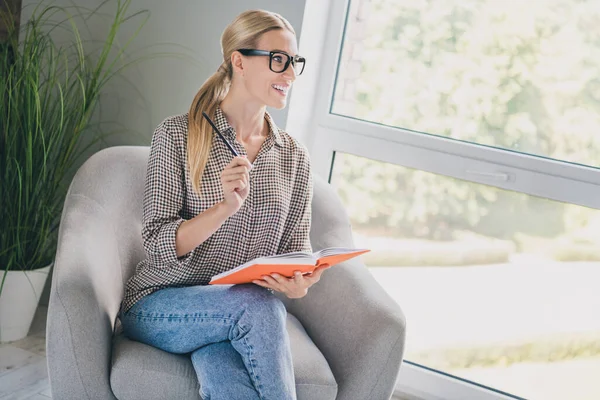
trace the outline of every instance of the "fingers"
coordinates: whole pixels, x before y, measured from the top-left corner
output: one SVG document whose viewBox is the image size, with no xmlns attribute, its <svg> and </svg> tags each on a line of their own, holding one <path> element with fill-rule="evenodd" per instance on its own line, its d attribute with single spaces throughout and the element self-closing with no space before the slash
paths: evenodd
<svg viewBox="0 0 600 400">
<path fill-rule="evenodd" d="M 222 179 L 223 187 L 226 188 L 231 189 L 238 188 L 242 189 L 248 186 L 249 180 L 247 177 L 243 176 L 239 177 L 235 177 L 230 179 Z"/>
<path fill-rule="evenodd" d="M 284 294 L 289 298 L 300 298 L 306 295 L 309 287 L 313 284 L 313 280 L 305 279 L 300 271 L 295 271 L 294 275 L 291 279 L 277 274 L 263 275 L 261 280 L 253 280 L 252 282 L 262 287 L 274 290 Z"/>
<path fill-rule="evenodd" d="M 279 285 L 272 277 L 268 276 L 264 275 L 266 276 L 262 276 L 262 279 L 254 280 L 252 282 L 257 285 L 268 289 L 274 290 L 278 292 L 285 292 L 279 286 Z"/>
<path fill-rule="evenodd" d="M 230 194 L 237 193 L 240 197 L 241 195 L 240 200 L 245 200 L 246 196 L 244 195 L 248 190 L 246 185 L 242 182 L 237 182 L 233 183 L 225 184 L 223 187 L 224 196 L 226 197 L 230 195 Z"/>
<path fill-rule="evenodd" d="M 234 167 L 225 167 L 225 168 L 222 173 L 222 176 L 226 176 L 243 174 L 247 174 L 249 170 L 246 166 L 238 166 Z"/>
<path fill-rule="evenodd" d="M 252 166 L 245 156 L 237 156 L 224 169 L 221 174 L 222 185 L 225 192 L 242 191 L 249 185 L 249 170 Z"/>
<path fill-rule="evenodd" d="M 222 181 L 223 187 L 226 192 L 229 191 L 233 191 L 231 190 L 238 189 L 242 190 L 244 189 L 248 186 L 249 180 L 247 177 L 241 177 L 233 178 L 229 180 L 227 180 L 223 179 Z"/>
<path fill-rule="evenodd" d="M 240 174 L 233 174 L 222 176 L 223 183 L 224 182 L 229 182 L 237 180 L 243 180 L 247 181 L 249 177 L 247 173 L 242 173 Z"/>
<path fill-rule="evenodd" d="M 247 183 L 242 180 L 238 180 L 230 182 L 224 184 L 223 188 L 225 193 L 227 193 L 235 191 L 240 191 L 244 190 L 247 186 Z"/>
<path fill-rule="evenodd" d="M 225 169 L 234 168 L 238 166 L 241 166 L 247 168 L 248 172 L 252 167 L 252 165 L 246 156 L 237 156 L 232 159 L 232 160 L 225 168 Z"/>
<path fill-rule="evenodd" d="M 246 173 L 226 175 L 221 177 L 223 188 L 225 192 L 230 192 L 236 190 L 243 190 L 249 186 L 249 176 L 247 172 Z"/>
<path fill-rule="evenodd" d="M 267 287 L 271 288 L 280 292 L 285 292 L 290 286 L 288 285 L 295 285 L 300 282 L 295 279 L 282 276 L 278 274 L 272 274 L 270 275 L 263 275 L 261 280 L 253 281 L 255 282 L 266 283 Z"/>
<path fill-rule="evenodd" d="M 247 171 L 235 173 L 227 173 L 224 171 L 221 177 L 221 179 L 224 185 L 232 182 L 236 186 L 242 186 L 242 188 L 247 186 L 250 179 Z M 241 167 L 244 168 L 246 167 Z"/>
<path fill-rule="evenodd" d="M 259 285 L 259 286 L 267 288 L 272 289 L 269 284 L 262 280 L 253 280 L 253 283 Z"/>
<path fill-rule="evenodd" d="M 280 276 L 276 274 L 271 274 L 273 275 L 265 275 L 261 278 L 270 285 L 268 286 L 278 291 L 282 291 L 283 287 L 285 284 Z M 282 279 L 286 279 L 288 278 L 284 278 Z"/>
<path fill-rule="evenodd" d="M 294 271 L 294 275 L 290 278 L 277 274 L 263 275 L 261 280 L 257 280 L 253 281 L 261 286 L 266 287 L 285 293 L 299 286 L 305 287 L 309 287 L 318 282 L 324 270 L 331 268 L 328 264 L 327 266 L 321 266 L 316 268 L 312 273 L 305 275 L 300 271 Z"/>
</svg>

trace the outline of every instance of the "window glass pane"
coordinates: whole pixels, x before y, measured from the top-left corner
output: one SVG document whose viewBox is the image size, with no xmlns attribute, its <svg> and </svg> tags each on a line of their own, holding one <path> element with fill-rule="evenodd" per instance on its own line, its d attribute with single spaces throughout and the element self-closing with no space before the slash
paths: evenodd
<svg viewBox="0 0 600 400">
<path fill-rule="evenodd" d="M 572 205 L 342 153 L 336 153 L 331 180 L 350 215 L 356 246 L 373 249 L 361 257 L 376 279 L 403 309 L 407 319 L 407 337 L 405 359 L 529 399 L 560 400 L 585 400 L 600 399 L 600 292 L 600 210 Z"/>
<path fill-rule="evenodd" d="M 600 165 L 600 10 L 599 0 L 419 0 L 351 0 L 331 112 L 338 114 L 392 126 L 596 167 Z"/>
</svg>

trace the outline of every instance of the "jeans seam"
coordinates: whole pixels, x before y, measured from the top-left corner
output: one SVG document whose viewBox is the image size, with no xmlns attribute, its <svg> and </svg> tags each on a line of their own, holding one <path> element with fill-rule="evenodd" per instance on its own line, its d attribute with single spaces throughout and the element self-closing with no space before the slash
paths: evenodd
<svg viewBox="0 0 600 400">
<path fill-rule="evenodd" d="M 209 400 L 210 396 L 204 392 L 203 387 L 200 383 L 200 389 L 199 391 L 202 398 L 202 400 Z"/>
<path fill-rule="evenodd" d="M 260 400 L 265 399 L 259 387 L 260 382 L 260 378 L 256 379 L 257 375 L 255 371 L 253 362 L 256 362 L 252 355 L 252 346 L 248 343 L 248 339 L 246 335 L 251 330 L 246 328 L 238 322 L 234 325 L 241 331 L 244 336 L 241 340 L 245 346 L 247 351 L 246 351 L 249 363 L 249 371 L 248 369 L 249 376 L 252 381 L 257 392 Z"/>
<path fill-rule="evenodd" d="M 252 357 L 252 349 L 248 342 L 248 341 L 247 337 L 244 337 L 243 340 L 245 345 L 247 349 L 247 353 L 251 370 L 250 378 L 255 382 L 254 383 L 255 388 L 261 400 L 265 398 L 264 397 L 261 390 L 259 386 L 260 384 L 260 378 L 257 377 L 254 367 L 255 367 L 253 363 L 253 362 L 257 361 Z"/>
<path fill-rule="evenodd" d="M 128 311 L 124 317 L 131 315 L 139 318 L 150 319 L 184 319 L 197 318 L 206 319 L 225 320 L 229 322 L 237 320 L 231 317 L 202 316 L 202 315 L 191 314 L 177 315 L 168 315 L 166 316 L 162 314 L 151 314 L 139 313 Z"/>
</svg>

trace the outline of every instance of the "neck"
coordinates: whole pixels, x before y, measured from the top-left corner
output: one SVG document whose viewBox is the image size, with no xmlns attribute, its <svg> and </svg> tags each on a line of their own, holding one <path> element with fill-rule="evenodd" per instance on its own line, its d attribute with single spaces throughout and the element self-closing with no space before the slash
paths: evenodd
<svg viewBox="0 0 600 400">
<path fill-rule="evenodd" d="M 266 107 L 264 104 L 258 104 L 254 101 L 248 99 L 236 92 L 232 84 L 228 93 L 221 103 L 220 107 L 228 122 L 234 129 L 236 133 L 236 137 L 242 142 L 246 142 L 254 138 L 264 136 L 263 132 L 265 131 L 266 125 L 265 117 Z"/>
</svg>

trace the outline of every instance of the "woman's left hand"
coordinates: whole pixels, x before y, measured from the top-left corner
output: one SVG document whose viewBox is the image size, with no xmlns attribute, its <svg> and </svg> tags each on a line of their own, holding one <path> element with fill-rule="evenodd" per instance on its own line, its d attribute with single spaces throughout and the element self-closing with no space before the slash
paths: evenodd
<svg viewBox="0 0 600 400">
<path fill-rule="evenodd" d="M 304 275 L 299 271 L 295 271 L 294 276 L 290 278 L 277 274 L 263 275 L 261 280 L 254 280 L 253 283 L 263 287 L 283 293 L 289 298 L 294 299 L 303 297 L 308 293 L 308 288 L 318 282 L 324 270 L 331 266 L 322 266 L 316 268 L 311 274 Z"/>
</svg>

